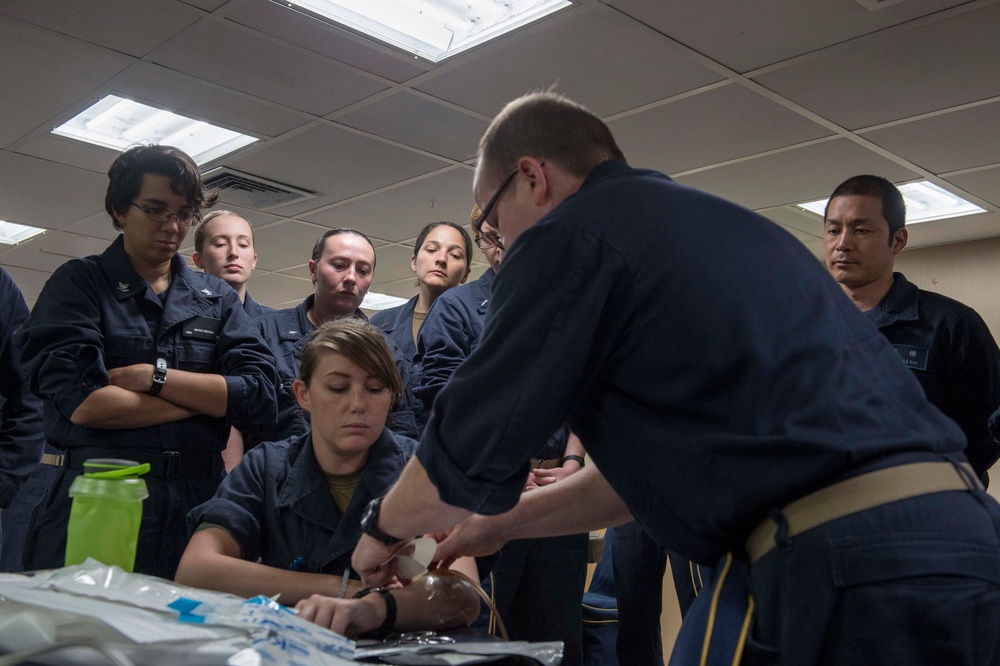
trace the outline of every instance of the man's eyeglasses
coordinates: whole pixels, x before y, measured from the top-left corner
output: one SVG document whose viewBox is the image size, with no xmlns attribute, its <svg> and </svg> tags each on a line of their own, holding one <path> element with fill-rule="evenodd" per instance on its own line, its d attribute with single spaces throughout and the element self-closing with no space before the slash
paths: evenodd
<svg viewBox="0 0 1000 666">
<path fill-rule="evenodd" d="M 481 213 L 473 227 L 477 232 L 480 231 L 481 227 L 493 210 L 502 194 L 512 181 L 518 172 L 518 168 L 515 167 L 495 192 L 485 206 L 481 209 Z M 487 240 L 492 244 L 503 249 L 498 240 L 491 238 Z M 477 244 L 482 250 L 482 246 L 478 243 L 483 239 L 477 239 Z M 499 229 L 498 224 L 495 227 Z"/>
<path fill-rule="evenodd" d="M 200 214 L 196 211 L 185 211 L 174 213 L 162 208 L 148 208 L 133 202 L 130 204 L 144 212 L 149 220 L 154 223 L 161 224 L 168 223 L 172 217 L 176 219 L 179 225 L 184 226 L 190 226 L 197 223 L 201 218 Z"/>
<path fill-rule="evenodd" d="M 475 239 L 475 244 L 482 250 L 486 250 L 495 247 L 501 247 L 499 243 L 499 239 L 495 236 L 483 234 Z"/>
</svg>

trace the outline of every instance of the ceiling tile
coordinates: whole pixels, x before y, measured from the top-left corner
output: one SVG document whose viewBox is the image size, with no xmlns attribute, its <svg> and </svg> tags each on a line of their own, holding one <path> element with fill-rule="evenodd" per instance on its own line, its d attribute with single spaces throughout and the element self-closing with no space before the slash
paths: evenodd
<svg viewBox="0 0 1000 666">
<path fill-rule="evenodd" d="M 217 9 L 228 2 L 230 0 L 181 0 L 186 4 L 208 11 L 213 11 Z"/>
<path fill-rule="evenodd" d="M 7 264 L 4 259 L 5 253 L 0 245 L 0 266 L 10 275 L 25 299 L 29 308 L 33 307 L 39 293 L 50 276 L 50 272 L 46 271 L 20 267 Z"/>
<path fill-rule="evenodd" d="M 909 237 L 907 244 L 909 248 L 930 246 L 1000 236 L 1000 214 L 994 213 L 988 213 L 943 220 L 938 220 L 907 225 Z"/>
<path fill-rule="evenodd" d="M 940 173 L 1000 163 L 1000 102 L 994 102 L 911 122 L 904 123 L 875 131 L 863 133 L 865 138 L 885 148 L 934 173 Z"/>
<path fill-rule="evenodd" d="M 285 218 L 257 210 L 229 204 L 221 200 L 218 204 L 208 209 L 202 211 L 203 216 L 215 210 L 228 210 L 246 219 L 253 229 L 277 222 Z"/>
<path fill-rule="evenodd" d="M 326 230 L 313 225 L 291 220 L 287 220 L 279 223 L 255 230 L 255 246 L 258 256 L 258 268 L 267 271 L 274 271 L 306 263 L 310 260 L 313 247 Z"/>
<path fill-rule="evenodd" d="M 4 0 L 0 12 L 13 16 L 61 34 L 67 35 L 136 57 L 141 57 L 203 16 L 202 12 L 175 0 L 75 0 L 68 2 L 61 0 Z"/>
<path fill-rule="evenodd" d="M 993 97 L 1000 95 L 1000 50 L 997 46 L 997 27 L 1000 23 L 1000 4 L 994 4 L 925 26 L 885 37 L 847 50 L 837 51 L 762 75 L 756 80 L 764 86 L 849 129 L 857 129 Z"/>
<path fill-rule="evenodd" d="M 177 41 L 171 49 L 157 56 L 155 61 L 169 68 L 318 116 L 322 116 L 381 91 L 386 85 L 352 72 L 320 56 L 307 53 L 224 24 L 217 23 L 198 33 L 196 38 Z"/>
<path fill-rule="evenodd" d="M 50 229 L 57 229 L 104 209 L 103 203 L 108 181 L 106 175 L 67 166 L 53 162 L 15 154 L 8 151 L 0 151 L 0 219 Z M 55 188 L 58 196 L 52 196 Z"/>
<path fill-rule="evenodd" d="M 49 121 L 94 88 L 128 67 L 132 62 L 131 58 L 68 39 L 59 35 L 0 16 L 0 61 L 6 64 L 0 68 L 0 90 L 4 91 L 3 120 L 0 124 L 0 147 L 7 146 L 24 135 Z M 14 63 L 30 63 L 30 66 L 14 66 Z"/>
<path fill-rule="evenodd" d="M 806 240 L 822 238 L 823 228 L 823 221 L 820 217 L 807 212 L 788 207 L 780 207 L 757 211 L 762 215 L 786 228 L 800 240 Z"/>
<path fill-rule="evenodd" d="M 354 196 L 444 167 L 444 162 L 346 130 L 326 125 L 318 125 L 279 141 L 272 141 L 242 158 L 237 156 L 226 164 L 241 171 L 318 193 L 316 198 L 275 208 L 273 212 L 291 216 Z"/>
<path fill-rule="evenodd" d="M 958 175 L 947 176 L 946 180 L 954 184 L 965 191 L 991 203 L 996 206 L 1000 207 L 1000 166 L 992 168 Z"/>
<path fill-rule="evenodd" d="M 411 272 L 411 277 L 397 280 L 388 280 L 380 281 L 377 279 L 372 285 L 370 291 L 408 299 L 417 294 L 416 280 Z"/>
<path fill-rule="evenodd" d="M 860 173 L 875 173 L 896 182 L 914 178 L 916 174 L 846 139 L 835 139 L 678 177 L 677 182 L 713 193 L 752 209 L 766 208 L 827 197 L 840 182 Z"/>
<path fill-rule="evenodd" d="M 0 264 L 5 267 L 12 266 L 28 269 L 45 271 L 51 274 L 55 270 L 74 257 L 60 254 L 44 249 L 43 242 L 54 235 L 58 236 L 61 232 L 57 231 L 49 231 L 43 235 L 20 244 L 0 254 Z"/>
<path fill-rule="evenodd" d="M 310 281 L 274 273 L 258 273 L 253 276 L 248 284 L 248 291 L 254 300 L 265 305 L 273 306 L 273 304 L 293 300 L 297 303 L 313 292 L 313 286 Z"/>
<path fill-rule="evenodd" d="M 410 278 L 412 287 L 410 296 L 416 289 L 416 278 L 410 267 L 410 261 L 413 253 L 412 248 L 399 245 L 387 245 L 378 248 L 376 254 L 375 280 L 390 282 Z"/>
<path fill-rule="evenodd" d="M 356 228 L 370 235 L 396 242 L 414 238 L 426 224 L 443 220 L 464 224 L 468 221 L 473 204 L 472 191 L 473 171 L 463 168 L 458 168 L 383 192 L 378 195 L 364 198 L 331 208 L 316 214 L 304 215 L 303 219 L 328 227 L 347 227 Z"/>
<path fill-rule="evenodd" d="M 479 141 L 489 122 L 406 92 L 400 92 L 342 116 L 336 116 L 336 121 L 413 147 L 463 162 L 476 156 Z"/>
<path fill-rule="evenodd" d="M 392 52 L 391 48 L 376 44 L 364 38 L 275 3 L 267 2 L 245 3 L 226 14 L 227 18 L 341 62 L 376 74 L 393 81 L 402 82 L 421 74 L 427 70 L 427 66 L 417 62 L 410 55 Z"/>
<path fill-rule="evenodd" d="M 749 3 L 726 0 L 701 0 L 697 3 L 686 0 L 604 0 L 610 5 L 708 57 L 738 72 L 744 72 L 835 44 L 953 6 L 962 4 L 968 0 L 912 0 L 872 12 L 849 0 L 759 0 Z"/>
<path fill-rule="evenodd" d="M 151 63 L 144 63 L 133 68 L 114 81 L 113 90 L 152 104 L 170 108 L 180 114 L 214 123 L 237 131 L 269 137 L 275 137 L 309 122 L 309 117 L 278 105 L 259 101 L 225 88 L 207 83 Z"/>
<path fill-rule="evenodd" d="M 721 77 L 688 59 L 647 28 L 599 11 L 589 11 L 551 22 L 548 28 L 539 30 L 528 39 L 520 39 L 517 33 L 507 38 L 507 44 L 416 86 L 422 91 L 492 117 L 510 100 L 534 90 L 557 86 L 557 90 L 604 116 L 718 81 Z"/>
<path fill-rule="evenodd" d="M 308 280 L 311 279 L 311 274 L 308 267 L 308 263 L 279 270 L 280 273 L 297 277 Z"/>
<path fill-rule="evenodd" d="M 63 228 L 64 231 L 80 236 L 102 239 L 107 243 L 116 239 L 120 232 L 114 226 L 107 212 L 102 209 L 100 212 L 73 223 Z"/>
<path fill-rule="evenodd" d="M 739 85 L 733 84 L 688 97 L 610 122 L 609 125 L 631 164 L 672 173 L 730 160 L 830 135 L 830 131 Z M 691 130 L 700 126 L 713 128 L 708 132 Z"/>
<path fill-rule="evenodd" d="M 119 151 L 48 133 L 33 135 L 29 138 L 17 144 L 16 152 L 22 154 L 95 172 L 101 174 L 106 174 L 117 155 Z"/>
</svg>

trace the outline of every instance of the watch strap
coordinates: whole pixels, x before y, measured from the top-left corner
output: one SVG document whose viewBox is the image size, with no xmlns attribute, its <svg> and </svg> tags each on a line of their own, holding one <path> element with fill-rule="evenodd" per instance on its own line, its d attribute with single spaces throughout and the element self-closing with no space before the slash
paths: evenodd
<svg viewBox="0 0 1000 666">
<path fill-rule="evenodd" d="M 392 536 L 382 531 L 378 526 L 381 503 L 385 496 L 379 496 L 370 501 L 364 513 L 361 523 L 362 532 L 377 540 L 387 546 L 393 546 L 403 541 L 402 538 Z"/>
<path fill-rule="evenodd" d="M 167 368 L 166 359 L 162 358 L 157 358 L 154 368 L 151 387 L 147 393 L 153 396 L 158 396 L 166 380 Z"/>
<path fill-rule="evenodd" d="M 381 640 L 385 639 L 389 634 L 393 632 L 397 616 L 397 606 L 394 598 L 390 591 L 384 587 L 376 587 L 372 588 L 365 588 L 354 595 L 354 599 L 359 599 L 372 593 L 378 593 L 384 600 L 386 607 L 386 612 L 385 617 L 381 625 L 377 628 L 364 634 L 363 637 Z"/>
<path fill-rule="evenodd" d="M 578 462 L 581 468 L 585 466 L 585 458 L 581 456 L 577 455 L 565 455 L 561 460 L 560 464 L 564 464 L 567 460 Z"/>
</svg>

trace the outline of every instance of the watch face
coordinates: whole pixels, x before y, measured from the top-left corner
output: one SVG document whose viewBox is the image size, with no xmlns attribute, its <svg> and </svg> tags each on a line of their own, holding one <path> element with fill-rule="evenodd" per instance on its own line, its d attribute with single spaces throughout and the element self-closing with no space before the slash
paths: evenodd
<svg viewBox="0 0 1000 666">
<path fill-rule="evenodd" d="M 378 507 L 379 503 L 377 499 L 371 501 L 365 508 L 361 521 L 362 528 L 364 532 L 369 533 L 373 530 L 377 530 L 375 523 L 377 521 Z"/>
</svg>

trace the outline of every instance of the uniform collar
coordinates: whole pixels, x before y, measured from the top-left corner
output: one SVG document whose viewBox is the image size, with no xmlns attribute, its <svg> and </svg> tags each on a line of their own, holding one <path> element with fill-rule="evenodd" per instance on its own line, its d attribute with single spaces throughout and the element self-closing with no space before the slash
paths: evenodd
<svg viewBox="0 0 1000 666">
<path fill-rule="evenodd" d="M 290 509 L 303 518 L 333 533 L 322 559 L 326 562 L 330 562 L 353 550 L 360 536 L 360 522 L 362 513 L 370 500 L 385 492 L 401 471 L 404 461 L 389 431 L 383 428 L 382 432 L 370 449 L 368 459 L 362 470 L 357 486 L 344 514 L 340 515 L 315 455 L 311 433 L 299 437 L 301 444 L 293 460 L 289 460 L 291 468 L 277 498 L 277 507 Z"/>
<path fill-rule="evenodd" d="M 889 290 L 878 305 L 872 310 L 867 313 L 869 319 L 875 326 L 880 328 L 891 324 L 897 321 L 914 321 L 919 319 L 918 288 L 907 280 L 901 273 L 893 272 L 894 280 Z"/>
</svg>

